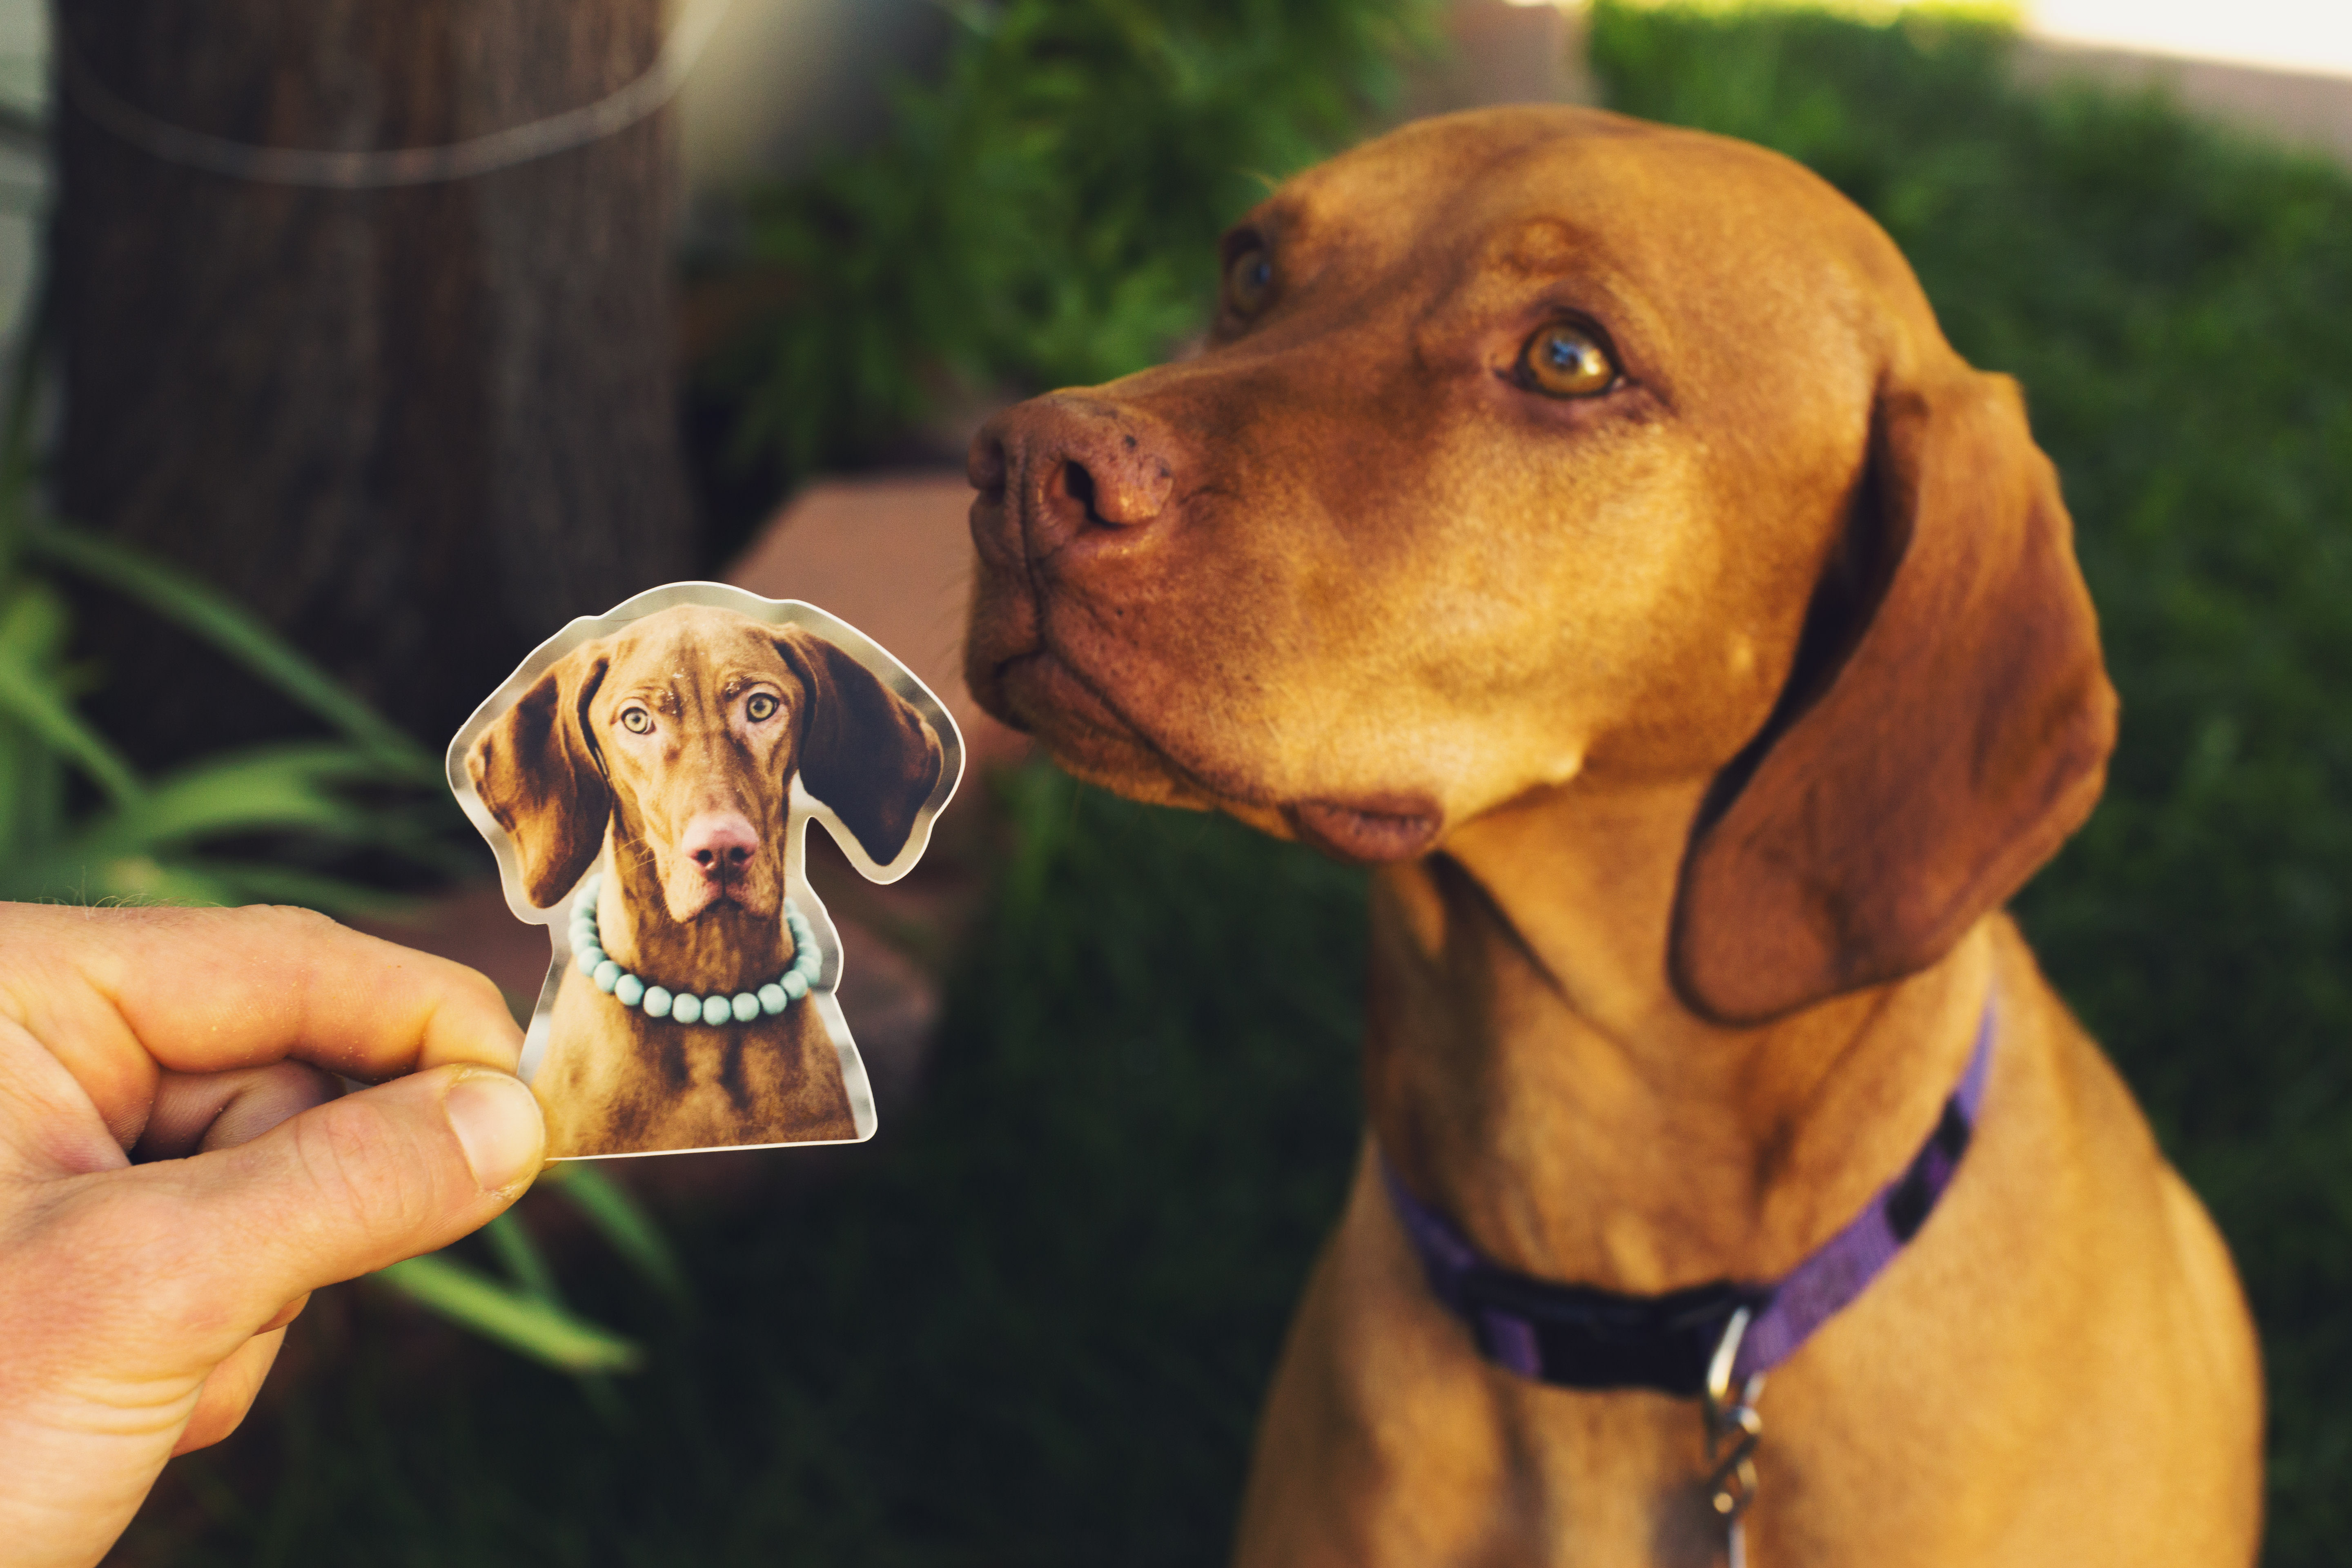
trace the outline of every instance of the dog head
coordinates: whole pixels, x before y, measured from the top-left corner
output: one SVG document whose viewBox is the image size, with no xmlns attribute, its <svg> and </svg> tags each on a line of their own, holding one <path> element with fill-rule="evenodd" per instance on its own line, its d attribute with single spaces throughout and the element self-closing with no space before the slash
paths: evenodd
<svg viewBox="0 0 2352 1568">
<path fill-rule="evenodd" d="M 1426 853 L 1460 823 L 1546 788 L 1712 781 L 1684 864 L 1670 964 L 1685 1000 L 1718 1019 L 1752 1020 L 1921 967 L 2023 881 L 2090 809 L 2112 739 L 2115 709 L 2053 471 L 2032 444 L 2013 385 L 1969 369 L 1947 345 L 1906 264 L 1868 217 L 1801 167 L 1755 147 L 1582 110 L 1513 108 L 1414 124 L 1290 181 L 1225 237 L 1223 307 L 1204 353 L 1100 387 L 1037 398 L 992 421 L 972 447 L 980 566 L 967 675 L 983 707 L 1039 734 L 1075 772 L 1143 799 L 1217 808 L 1362 861 Z"/>
<path fill-rule="evenodd" d="M 671 921 L 683 924 L 723 902 L 768 917 L 781 908 L 792 782 L 796 773 L 877 864 L 888 864 L 906 844 L 941 773 L 943 748 L 924 718 L 853 658 L 824 638 L 797 627 L 772 626 L 730 610 L 688 605 L 659 612 L 566 654 L 476 740 L 466 759 L 477 794 L 516 846 L 530 901 L 546 909 L 563 898 L 597 858 L 610 823 L 618 845 L 649 862 Z"/>
</svg>

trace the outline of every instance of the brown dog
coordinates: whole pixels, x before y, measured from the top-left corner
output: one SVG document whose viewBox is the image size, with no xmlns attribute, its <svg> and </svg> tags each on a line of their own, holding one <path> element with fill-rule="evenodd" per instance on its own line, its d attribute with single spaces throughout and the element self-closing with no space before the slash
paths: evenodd
<svg viewBox="0 0 2352 1568">
<path fill-rule="evenodd" d="M 796 775 L 877 867 L 899 857 L 942 776 L 943 745 L 921 714 L 842 649 L 810 632 L 701 605 L 655 613 L 563 657 L 472 745 L 466 760 L 477 794 L 516 847 L 528 900 L 541 910 L 559 904 L 601 857 L 606 868 L 596 911 L 603 947 L 622 968 L 679 994 L 732 997 L 779 979 L 797 955 L 782 915 L 795 839 L 792 792 Z M 749 1021 L 684 1025 L 623 1004 L 574 965 L 564 973 L 533 1087 L 547 1111 L 550 1156 L 853 1138 L 860 1134 L 835 1041 L 811 997 Z"/>
<path fill-rule="evenodd" d="M 1433 1295 L 1378 1166 L 1514 1274 L 1643 1298 L 1706 1282 L 1778 1280 L 1860 1213 L 1937 1129 L 1990 1001 L 1994 1042 L 1974 1141 L 1917 1238 L 1770 1377 L 1748 1545 L 1759 1564 L 2247 1563 L 2258 1537 L 2260 1397 L 2252 1334 L 2222 1246 L 2109 1067 L 2048 987 L 2000 906 L 2088 812 L 2101 785 L 2116 711 L 2053 470 L 2031 442 L 2015 386 L 1960 362 L 1887 237 L 1820 179 L 1758 148 L 1575 109 L 1505 109 L 1417 123 L 1289 182 L 1224 240 L 1225 302 L 1206 353 L 1103 387 L 1034 399 L 992 422 L 971 451 L 980 576 L 967 673 L 983 706 L 1041 736 L 1073 771 L 1134 797 L 1215 810 L 1378 867 L 1365 1079 L 1370 1137 L 1349 1202 L 1298 1310 L 1265 1410 L 1237 1550 L 1244 1564 L 1708 1563 L 1725 1552 L 1695 1402 L 1654 1392 L 1573 1392 L 1502 1371 Z"/>
</svg>

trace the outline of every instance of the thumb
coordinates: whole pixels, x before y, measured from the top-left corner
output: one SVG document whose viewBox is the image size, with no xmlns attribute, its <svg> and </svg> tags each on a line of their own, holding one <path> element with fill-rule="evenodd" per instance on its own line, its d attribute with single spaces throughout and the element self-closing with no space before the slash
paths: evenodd
<svg viewBox="0 0 2352 1568">
<path fill-rule="evenodd" d="M 249 1142 L 184 1161 L 190 1237 L 206 1257 L 211 1299 L 233 1317 L 260 1324 L 301 1293 L 447 1245 L 494 1217 L 516 1197 L 541 1165 L 545 1131 L 537 1100 L 521 1081 L 492 1069 L 454 1065 L 410 1076 L 312 1108 Z"/>
</svg>

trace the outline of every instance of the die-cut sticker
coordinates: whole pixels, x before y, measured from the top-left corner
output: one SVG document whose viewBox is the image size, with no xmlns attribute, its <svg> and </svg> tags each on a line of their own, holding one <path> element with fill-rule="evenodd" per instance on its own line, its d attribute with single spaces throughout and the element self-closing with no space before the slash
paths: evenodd
<svg viewBox="0 0 2352 1568">
<path fill-rule="evenodd" d="M 805 824 L 821 823 L 863 877 L 889 883 L 912 869 L 962 774 L 963 742 L 944 706 L 906 666 L 848 624 L 813 605 L 709 583 L 677 583 L 636 595 L 604 616 L 576 619 L 534 651 L 460 729 L 446 755 L 450 787 L 498 856 L 509 907 L 520 921 L 548 926 L 553 959 L 531 1020 L 520 1069 L 546 1110 L 551 1159 L 865 1140 L 877 1125 L 869 1080 L 835 994 L 844 963 L 838 933 L 804 875 Z"/>
</svg>

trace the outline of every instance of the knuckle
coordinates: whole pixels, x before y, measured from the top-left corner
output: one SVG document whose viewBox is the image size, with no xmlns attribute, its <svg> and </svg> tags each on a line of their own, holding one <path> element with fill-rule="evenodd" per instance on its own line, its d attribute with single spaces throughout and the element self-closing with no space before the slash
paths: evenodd
<svg viewBox="0 0 2352 1568">
<path fill-rule="evenodd" d="M 503 994 L 496 984 L 477 969 L 457 965 L 449 988 L 457 999 L 470 1005 L 506 1015 L 507 1005 Z"/>
<path fill-rule="evenodd" d="M 231 912 L 289 937 L 314 937 L 340 933 L 346 930 L 339 922 L 322 912 L 299 905 L 257 904 Z"/>
<path fill-rule="evenodd" d="M 519 1059 L 523 1039 L 505 995 L 492 981 L 476 970 L 450 963 L 432 1002 L 424 1030 L 428 1060 L 478 1062 L 511 1071 Z"/>
<path fill-rule="evenodd" d="M 236 935 L 243 943 L 261 944 L 293 960 L 297 972 L 306 976 L 317 967 L 328 944 L 350 936 L 347 928 L 319 911 L 291 905 L 257 905 L 219 912 L 238 925 Z"/>
</svg>

